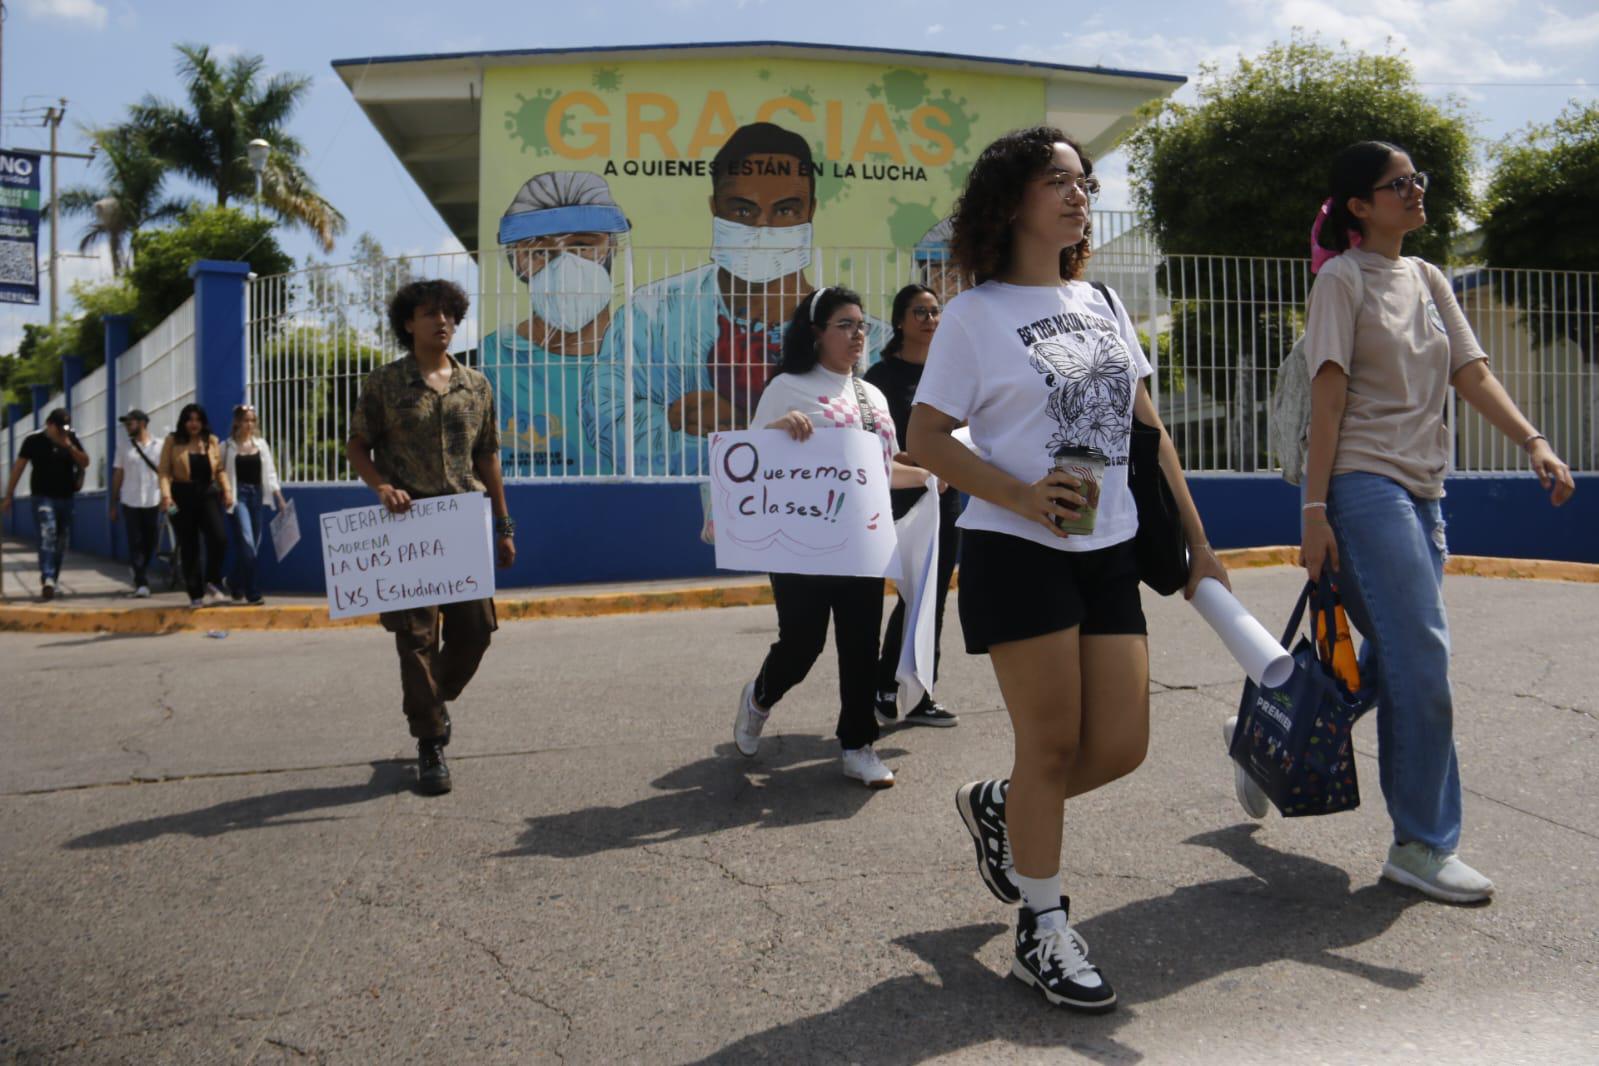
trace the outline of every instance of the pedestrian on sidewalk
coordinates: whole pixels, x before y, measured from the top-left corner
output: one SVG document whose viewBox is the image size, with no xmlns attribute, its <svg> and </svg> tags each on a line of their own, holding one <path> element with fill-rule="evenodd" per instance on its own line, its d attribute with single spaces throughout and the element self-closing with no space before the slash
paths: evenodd
<svg viewBox="0 0 1599 1066">
<path fill-rule="evenodd" d="M 157 548 L 161 494 L 159 470 L 160 448 L 148 431 L 149 417 L 144 411 L 134 408 L 119 419 L 129 437 L 114 459 L 109 518 L 115 524 L 120 513 L 125 519 L 135 598 L 147 598 L 151 594 L 146 571 Z"/>
<path fill-rule="evenodd" d="M 1463 802 L 1452 730 L 1449 629 L 1441 586 L 1447 547 L 1441 503 L 1454 440 L 1444 417 L 1450 387 L 1523 450 L 1555 507 L 1564 503 L 1576 489 L 1569 469 L 1517 407 L 1494 375 L 1443 271 L 1419 258 L 1402 256 L 1404 237 L 1426 224 L 1426 178 L 1402 147 L 1369 140 L 1346 147 L 1333 161 L 1329 197 L 1313 237 L 1315 280 L 1310 291 L 1305 346 L 1311 378 L 1311 411 L 1302 503 L 1302 563 L 1313 582 L 1331 573 L 1352 621 L 1367 639 L 1362 675 L 1376 675 L 1380 782 L 1394 830 L 1382 876 L 1446 902 L 1467 903 L 1489 899 L 1494 883 L 1457 857 Z M 1263 795 L 1245 806 L 1257 818 L 1266 812 Z"/>
<path fill-rule="evenodd" d="M 838 655 L 840 704 L 836 733 L 842 747 L 842 773 L 874 789 L 892 787 L 895 778 L 873 748 L 880 729 L 874 714 L 874 683 L 884 596 L 882 577 L 770 574 L 780 630 L 757 675 L 742 691 L 734 727 L 735 745 L 742 755 L 754 756 L 772 708 L 794 686 L 803 681 L 825 645 L 830 619 Z M 801 301 L 784 331 L 780 371 L 766 384 L 750 425 L 782 430 L 798 441 L 809 440 L 817 429 L 875 432 L 883 444 L 883 457 L 893 488 L 925 484 L 928 473 L 894 461 L 899 449 L 886 399 L 878 389 L 853 375 L 864 354 L 869 327 L 859 294 L 843 287 L 821 287 Z"/>
<path fill-rule="evenodd" d="M 75 495 L 81 487 L 83 472 L 91 461 L 71 428 L 69 413 L 64 407 L 48 412 L 43 430 L 25 436 L 11 471 L 4 498 L 0 503 L 0 516 L 12 507 L 16 487 L 24 470 L 31 464 L 30 497 L 39 543 L 38 555 L 41 578 L 41 598 L 48 601 L 55 596 L 59 580 L 61 561 L 67 549 L 74 512 Z"/>
<path fill-rule="evenodd" d="M 408 354 L 370 373 L 358 401 L 346 453 L 353 468 L 391 513 L 403 513 L 419 498 L 471 492 L 487 493 L 492 505 L 498 566 L 507 568 L 515 562 L 514 523 L 508 513 L 502 476 L 494 396 L 486 376 L 452 358 L 448 348 L 469 307 L 467 295 L 453 282 L 438 279 L 409 283 L 396 293 L 388 307 L 389 323 Z M 445 705 L 457 699 L 476 672 L 497 625 L 492 598 L 381 613 L 382 626 L 394 635 L 400 664 L 404 714 L 418 746 L 418 789 L 429 796 L 449 792 L 453 783 L 442 751 L 451 739 L 451 720 Z"/>
<path fill-rule="evenodd" d="M 893 334 L 883 349 L 881 359 L 866 371 L 864 379 L 878 388 L 886 399 L 899 442 L 907 441 L 911 408 L 942 311 L 938 295 L 928 286 L 914 282 L 902 288 L 895 297 L 890 318 Z M 935 645 L 934 681 L 941 661 L 941 642 L 945 604 L 959 549 L 959 530 L 956 525 L 962 508 L 960 493 L 950 491 L 947 482 L 937 483 L 939 514 L 938 555 L 936 564 Z M 904 639 L 912 635 L 905 630 L 906 600 L 901 596 L 890 616 L 883 638 L 877 673 L 876 717 L 882 726 L 900 722 L 897 674 Z M 930 690 L 902 717 L 905 724 L 952 728 L 959 718 L 939 704 Z M 923 487 L 894 490 L 891 494 L 892 515 L 897 522 L 931 489 Z M 903 463 L 914 465 L 904 452 L 896 458 Z"/>
<path fill-rule="evenodd" d="M 231 566 L 226 585 L 233 600 L 242 600 L 253 606 L 263 603 L 258 580 L 258 556 L 262 533 L 262 510 L 264 500 L 269 496 L 274 511 L 283 509 L 284 500 L 271 449 L 257 431 L 258 421 L 255 409 L 251 404 L 241 404 L 234 407 L 229 437 L 222 445 L 223 464 L 229 483 L 234 486 L 236 499 L 229 525 Z"/>
<path fill-rule="evenodd" d="M 1144 760 L 1148 742 L 1148 647 L 1133 541 L 1139 521 L 1126 474 L 1133 417 L 1161 431 L 1160 464 L 1178 504 L 1192 562 L 1187 594 L 1207 575 L 1226 583 L 1144 380 L 1153 372 L 1121 302 L 1081 279 L 1090 251 L 1090 205 L 1098 187 L 1089 157 L 1059 129 L 1036 127 L 1006 134 L 980 153 L 956 208 L 951 250 L 958 266 L 977 284 L 951 301 L 934 336 L 911 418 L 909 453 L 917 462 L 972 497 L 962 516 L 960 616 L 968 653 L 989 653 L 1014 731 L 1014 765 L 1009 781 L 972 781 L 957 792 L 957 806 L 976 843 L 979 873 L 1002 902 L 1022 902 L 1011 972 L 1054 1004 L 1086 1011 L 1109 1011 L 1117 998 L 1068 921 L 1068 901 L 1062 892 L 1061 851 L 1065 803 L 1133 771 Z M 1097 480 L 1053 468 L 1061 455 L 1075 453 L 1104 470 Z M 975 453 L 951 435 L 968 421 Z"/>
<path fill-rule="evenodd" d="M 171 518 L 178 544 L 184 578 L 192 609 L 225 600 L 221 579 L 227 535 L 224 513 L 234 506 L 233 488 L 222 463 L 219 442 L 210 429 L 207 414 L 198 403 L 188 403 L 180 411 L 174 431 L 164 440 L 158 467 L 162 506 Z"/>
</svg>

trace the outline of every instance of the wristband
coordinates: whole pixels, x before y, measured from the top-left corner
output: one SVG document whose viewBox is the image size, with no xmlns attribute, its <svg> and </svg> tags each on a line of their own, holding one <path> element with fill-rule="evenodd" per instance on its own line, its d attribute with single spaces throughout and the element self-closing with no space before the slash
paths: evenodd
<svg viewBox="0 0 1599 1066">
<path fill-rule="evenodd" d="M 1317 509 L 1325 511 L 1327 508 L 1327 503 L 1318 501 L 1306 503 L 1302 507 L 1302 512 L 1306 512 Z"/>
<path fill-rule="evenodd" d="M 508 515 L 504 515 L 494 519 L 494 528 L 497 535 L 501 537 L 514 537 L 516 526 L 514 519 Z"/>
<path fill-rule="evenodd" d="M 1539 440 L 1543 440 L 1547 442 L 1547 437 L 1540 432 L 1535 432 L 1522 441 L 1521 447 L 1525 452 L 1533 442 Z"/>
</svg>

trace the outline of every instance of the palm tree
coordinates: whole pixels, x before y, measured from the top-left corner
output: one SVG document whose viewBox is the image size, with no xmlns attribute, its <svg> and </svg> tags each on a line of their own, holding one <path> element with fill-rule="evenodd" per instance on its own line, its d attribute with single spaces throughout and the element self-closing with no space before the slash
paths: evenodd
<svg viewBox="0 0 1599 1066">
<path fill-rule="evenodd" d="M 152 154 L 143 132 L 132 125 L 124 125 L 85 130 L 98 147 L 97 160 L 103 182 L 99 185 L 78 185 L 62 191 L 58 196 L 60 212 L 71 215 L 88 215 L 91 219 L 78 248 L 84 253 L 103 239 L 109 246 L 114 275 L 120 276 L 132 261 L 130 237 L 147 224 L 178 218 L 189 205 L 186 200 L 162 197 L 167 171 L 166 165 Z"/>
<path fill-rule="evenodd" d="M 306 149 L 287 132 L 286 125 L 312 83 L 308 77 L 280 73 L 263 82 L 264 57 L 244 54 L 221 61 L 204 45 L 178 45 L 178 73 L 184 84 L 186 101 L 179 105 L 148 95 L 130 110 L 134 120 L 148 135 L 153 148 L 172 168 L 215 191 L 217 206 L 226 206 L 231 198 L 249 199 L 254 195 L 255 177 L 246 157 L 249 141 L 262 137 L 274 146 L 262 176 L 262 204 L 284 221 L 309 228 L 327 252 L 332 250 L 335 236 L 345 229 L 344 216 L 316 192 L 314 184 L 299 162 Z"/>
</svg>

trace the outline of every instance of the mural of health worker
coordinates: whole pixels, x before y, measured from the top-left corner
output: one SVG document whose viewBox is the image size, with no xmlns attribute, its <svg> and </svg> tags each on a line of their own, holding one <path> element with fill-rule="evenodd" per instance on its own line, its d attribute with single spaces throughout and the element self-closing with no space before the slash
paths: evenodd
<svg viewBox="0 0 1599 1066">
<path fill-rule="evenodd" d="M 737 128 L 712 161 L 710 264 L 639 287 L 606 338 L 606 351 L 592 372 L 610 379 L 598 390 L 600 401 L 596 440 L 603 460 L 624 471 L 625 388 L 633 388 L 635 475 L 694 474 L 706 472 L 706 437 L 715 430 L 744 428 L 780 358 L 782 330 L 797 306 L 815 287 L 804 273 L 811 263 L 816 168 L 809 145 L 801 135 L 764 121 Z M 874 357 L 891 332 L 883 323 L 869 319 L 868 358 Z M 631 382 L 624 380 L 628 319 L 632 320 L 633 370 Z"/>
<path fill-rule="evenodd" d="M 613 473 L 583 428 L 594 423 L 594 376 L 583 372 L 599 355 L 612 315 L 613 294 L 612 263 L 627 252 L 628 222 L 601 175 L 573 170 L 537 174 L 521 188 L 500 220 L 498 238 L 513 272 L 528 288 L 506 293 L 499 302 L 500 326 L 481 342 L 481 366 L 494 388 L 501 423 L 502 467 L 507 476 L 593 476 Z"/>
<path fill-rule="evenodd" d="M 924 234 L 913 249 L 913 257 L 917 268 L 919 281 L 933 290 L 941 306 L 946 304 L 965 288 L 950 253 L 950 242 L 953 230 L 953 216 L 940 220 Z"/>
</svg>

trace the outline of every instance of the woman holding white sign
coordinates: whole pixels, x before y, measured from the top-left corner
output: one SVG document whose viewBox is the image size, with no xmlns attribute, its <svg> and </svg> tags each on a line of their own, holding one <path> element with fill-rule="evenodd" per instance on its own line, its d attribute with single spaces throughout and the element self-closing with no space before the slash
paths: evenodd
<svg viewBox="0 0 1599 1066">
<path fill-rule="evenodd" d="M 1112 293 L 1080 281 L 1089 252 L 1089 207 L 1099 185 L 1082 150 L 1057 129 L 1038 127 L 1009 133 L 986 148 L 973 167 L 955 213 L 951 252 L 975 285 L 945 307 L 913 407 L 908 451 L 916 461 L 973 498 L 958 522 L 963 531 L 959 607 L 968 652 L 990 655 L 1015 733 L 1011 779 L 972 782 L 958 791 L 957 805 L 976 843 L 980 872 L 991 892 L 1007 903 L 1022 902 L 1011 973 L 1056 1004 L 1084 1011 L 1109 1011 L 1117 999 L 1067 920 L 1060 861 L 1065 802 L 1131 772 L 1144 760 L 1148 741 L 1148 647 L 1133 543 L 1139 520 L 1127 477 L 1132 419 L 1162 425 L 1142 380 L 1152 373 L 1131 321 Z M 1192 559 L 1187 595 L 1207 576 L 1226 583 L 1226 572 L 1209 548 L 1171 441 L 1161 429 L 1160 462 L 1179 507 Z M 968 421 L 975 453 L 951 435 Z"/>
<path fill-rule="evenodd" d="M 745 756 L 754 756 L 772 707 L 806 675 L 824 647 L 831 617 L 839 663 L 841 706 L 837 725 L 844 774 L 873 788 L 891 788 L 895 778 L 872 748 L 880 732 L 874 709 L 875 673 L 884 596 L 882 577 L 770 574 L 780 631 L 758 674 L 742 691 L 734 728 L 736 747 Z M 785 431 L 797 441 L 808 440 L 817 429 L 835 428 L 873 432 L 881 439 L 884 461 L 894 488 L 925 484 L 928 473 L 893 461 L 899 447 L 887 400 L 877 388 L 858 379 L 852 371 L 865 352 L 868 324 L 859 295 L 848 289 L 824 286 L 802 301 L 784 332 L 781 369 L 766 386 L 750 424 Z"/>
</svg>

